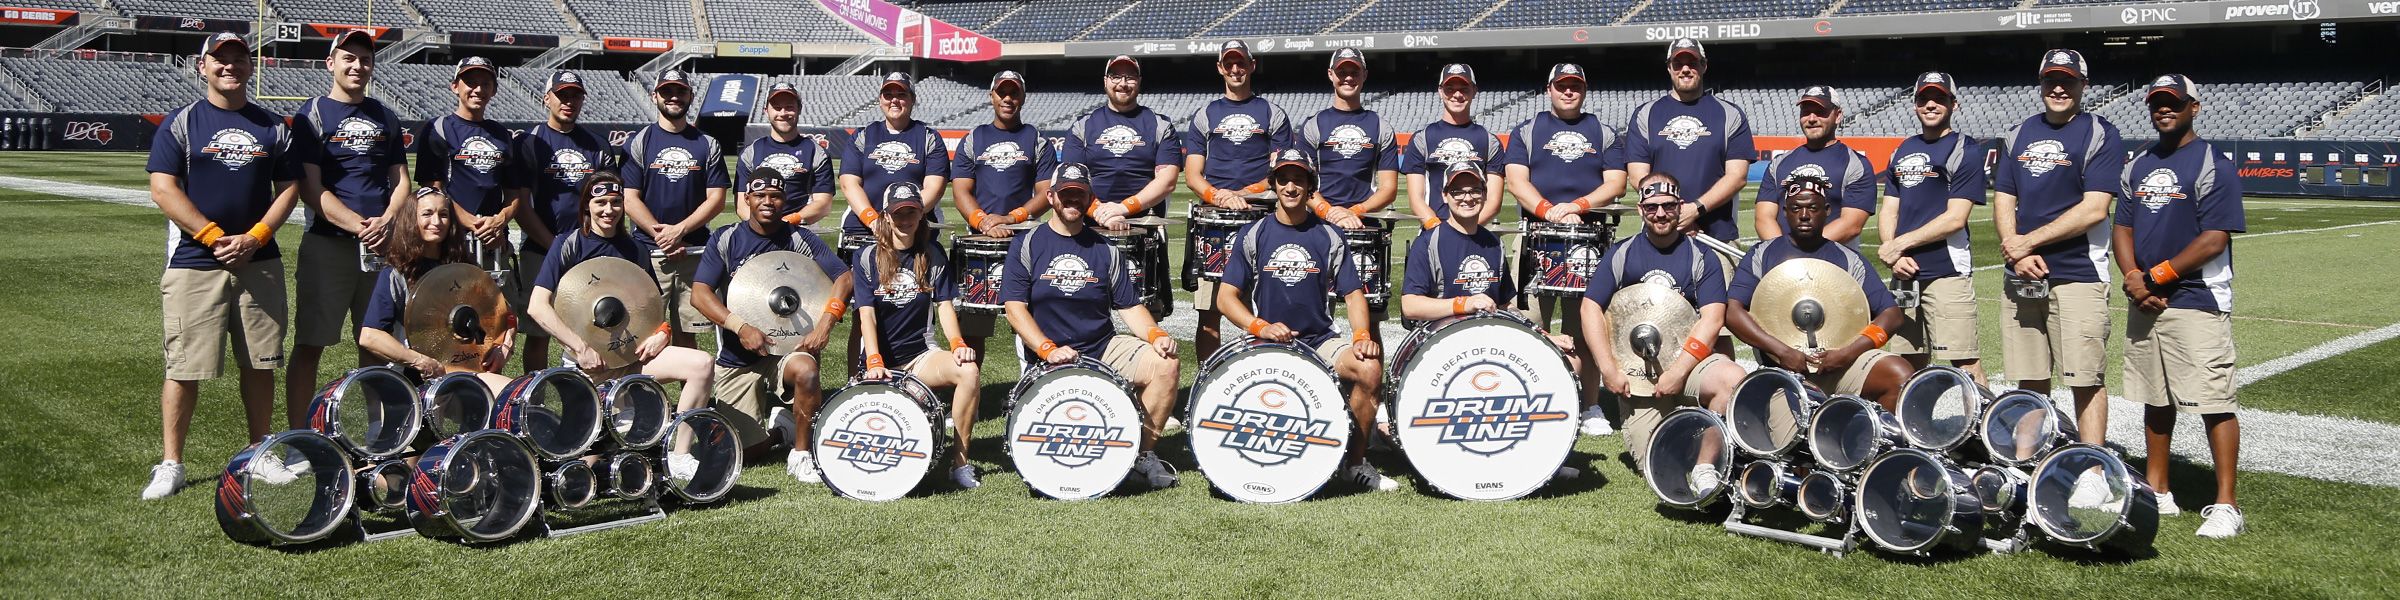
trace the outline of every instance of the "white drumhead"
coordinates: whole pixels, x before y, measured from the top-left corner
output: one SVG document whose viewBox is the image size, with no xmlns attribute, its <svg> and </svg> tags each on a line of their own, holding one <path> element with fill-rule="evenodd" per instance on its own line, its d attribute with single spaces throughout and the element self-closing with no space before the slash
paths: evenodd
<svg viewBox="0 0 2400 600">
<path fill-rule="evenodd" d="M 1214 487 L 1235 500 L 1256 503 L 1285 503 L 1304 499 L 1323 486 L 1339 468 L 1352 426 L 1337 380 L 1319 363 L 1286 346 L 1259 346 L 1240 351 L 1206 374 L 1190 399 L 1191 446 L 1200 469 Z"/>
<path fill-rule="evenodd" d="M 1047 373 L 1016 401 L 1010 415 L 1008 436 L 1011 459 L 1029 487 L 1047 496 L 1064 500 L 1091 499 L 1108 493 L 1124 480 L 1138 455 L 1142 423 L 1141 414 L 1123 388 L 1110 378 L 1084 369 L 1072 368 Z"/>
<path fill-rule="evenodd" d="M 898 388 L 884 383 L 861 383 L 848 388 L 824 406 L 811 439 L 816 449 L 819 469 L 827 486 L 843 497 L 872 501 L 887 501 L 904 497 L 923 480 L 937 458 L 938 434 L 919 401 Z"/>
<path fill-rule="evenodd" d="M 1521 497 L 1541 487 L 1556 473 L 1576 439 L 1577 386 L 1561 354 L 1550 341 L 1530 329 L 1502 319 L 1483 318 L 1455 321 L 1432 333 L 1429 341 L 1408 359 L 1394 392 L 1397 429 L 1403 448 L 1420 475 L 1432 486 L 1454 497 L 1473 500 L 1503 500 Z"/>
</svg>

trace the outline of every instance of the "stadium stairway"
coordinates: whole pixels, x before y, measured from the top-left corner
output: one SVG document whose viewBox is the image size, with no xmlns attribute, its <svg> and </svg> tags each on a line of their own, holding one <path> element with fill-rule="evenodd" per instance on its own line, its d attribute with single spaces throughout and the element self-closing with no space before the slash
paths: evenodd
<svg viewBox="0 0 2400 600">
<path fill-rule="evenodd" d="M 43 112 L 56 112 L 55 107 L 34 92 L 14 74 L 5 70 L 0 70 L 0 92 L 4 92 L 9 97 L 6 101 L 9 107 L 17 107 L 23 110 Z"/>
<path fill-rule="evenodd" d="M 1070 36 L 1066 37 L 1063 41 L 1080 41 L 1110 22 L 1132 11 L 1140 6 L 1144 0 L 1134 0 L 1118 8 L 1103 18 L 1099 19 Z"/>
<path fill-rule="evenodd" d="M 572 31 L 580 37 L 597 39 L 597 37 L 581 20 L 572 9 L 564 0 L 550 0 L 554 9 Z"/>
<path fill-rule="evenodd" d="M 1631 7 L 1614 21 L 1609 25 L 1614 26 L 1623 25 L 1629 22 L 1639 14 L 1650 6 L 1654 0 L 1640 0 L 1638 3 Z"/>
<path fill-rule="evenodd" d="M 707 17 L 707 12 L 704 6 L 704 0 L 688 0 L 689 9 L 693 16 L 697 36 L 699 40 L 706 41 L 714 40 L 711 23 Z"/>
<path fill-rule="evenodd" d="M 1205 25 L 1195 29 L 1187 38 L 1194 38 L 1203 37 L 1204 33 L 1211 31 L 1262 0 L 1242 0 L 1239 4 L 1227 10 Z"/>
<path fill-rule="evenodd" d="M 1462 31 L 1471 29 L 1512 1 L 1513 0 L 1497 0 L 1479 11 L 1459 26 L 1457 29 Z"/>
<path fill-rule="evenodd" d="M 1361 14 L 1374 5 L 1378 3 L 1378 0 L 1368 0 L 1358 4 L 1339 18 L 1334 20 L 1315 32 L 1319 35 L 1336 30 L 1344 24 Z"/>
<path fill-rule="evenodd" d="M 2330 129 L 2336 124 L 2351 116 L 2356 109 L 2363 105 L 2369 105 L 2388 95 L 2390 90 L 2384 80 L 2376 80 L 2357 92 L 2337 103 L 2335 107 L 2319 115 L 2310 121 L 2295 128 L 2286 135 L 2297 138 L 2309 138 Z"/>
</svg>

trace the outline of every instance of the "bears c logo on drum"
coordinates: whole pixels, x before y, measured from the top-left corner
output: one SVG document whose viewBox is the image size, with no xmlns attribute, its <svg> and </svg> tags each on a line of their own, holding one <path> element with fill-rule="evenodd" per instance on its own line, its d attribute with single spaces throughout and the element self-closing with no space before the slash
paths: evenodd
<svg viewBox="0 0 2400 600">
<path fill-rule="evenodd" d="M 838 426 L 821 446 L 836 450 L 832 458 L 843 461 L 867 473 L 877 473 L 896 467 L 903 458 L 927 458 L 928 454 L 919 446 L 919 440 L 907 439 L 891 435 L 897 428 L 897 420 L 895 416 L 878 411 L 856 413 L 849 421 Z"/>
<path fill-rule="evenodd" d="M 1445 396 L 1428 399 L 1421 413 L 1410 420 L 1409 427 L 1437 427 L 1438 441 L 1480 455 L 1491 456 L 1507 451 L 1529 437 L 1534 423 L 1568 419 L 1571 415 L 1565 412 L 1547 409 L 1551 404 L 1551 394 L 1530 392 L 1526 381 L 1497 360 L 1481 360 L 1459 369 L 1445 387 Z"/>
</svg>

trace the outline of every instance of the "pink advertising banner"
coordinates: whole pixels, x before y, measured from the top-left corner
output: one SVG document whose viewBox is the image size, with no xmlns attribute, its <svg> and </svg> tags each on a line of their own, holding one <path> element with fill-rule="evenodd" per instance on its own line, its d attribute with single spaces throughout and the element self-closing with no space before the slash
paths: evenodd
<svg viewBox="0 0 2400 600">
<path fill-rule="evenodd" d="M 880 0 L 815 0 L 823 9 L 881 43 L 901 47 L 912 57 L 967 62 L 995 60 L 1000 54 L 1002 44 L 980 34 Z"/>
</svg>

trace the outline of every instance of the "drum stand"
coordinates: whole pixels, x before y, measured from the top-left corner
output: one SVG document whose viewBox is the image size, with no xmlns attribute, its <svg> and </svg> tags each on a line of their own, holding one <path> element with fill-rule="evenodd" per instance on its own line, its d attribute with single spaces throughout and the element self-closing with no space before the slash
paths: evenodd
<svg viewBox="0 0 2400 600">
<path fill-rule="evenodd" d="M 527 527 L 539 537 L 556 538 L 619 528 L 661 520 L 667 516 L 657 499 L 658 494 L 654 493 L 632 501 L 638 508 L 638 514 L 601 522 L 560 528 L 554 525 L 553 511 L 545 510 Z M 592 512 L 594 508 L 608 508 L 622 506 L 628 503 L 606 502 L 596 502 L 583 508 L 573 510 L 580 512 Z"/>
<path fill-rule="evenodd" d="M 1996 554 L 2006 555 L 2024 551 L 2030 548 L 2031 542 L 2029 532 L 2029 526 L 2021 522 L 2013 528 L 2013 532 L 2008 537 L 1997 539 L 1986 537 L 1980 537 L 1981 545 Z"/>
<path fill-rule="evenodd" d="M 1813 547 L 1839 558 L 1857 550 L 1856 536 L 1859 530 L 1857 524 L 1846 522 L 1840 525 L 1842 532 L 1838 538 L 1811 535 L 1743 522 L 1749 508 L 1735 501 L 1732 508 L 1723 525 L 1729 532 L 1755 537 Z"/>
<path fill-rule="evenodd" d="M 402 518 L 376 518 L 371 520 L 388 525 L 397 524 L 396 528 L 379 531 L 380 527 L 369 527 L 370 515 L 385 515 L 376 511 L 360 507 L 352 507 L 349 529 L 356 534 L 361 542 L 376 542 L 407 537 L 413 537 L 417 535 L 415 528 Z"/>
</svg>

